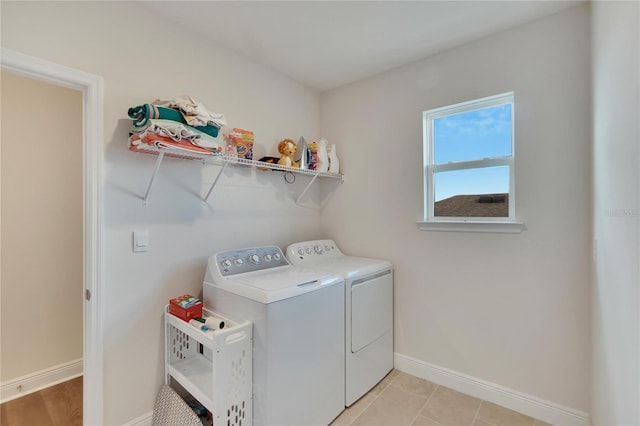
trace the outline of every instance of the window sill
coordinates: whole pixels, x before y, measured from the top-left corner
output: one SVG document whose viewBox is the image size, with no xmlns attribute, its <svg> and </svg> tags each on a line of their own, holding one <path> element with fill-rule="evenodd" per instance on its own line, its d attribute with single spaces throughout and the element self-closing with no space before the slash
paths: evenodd
<svg viewBox="0 0 640 426">
<path fill-rule="evenodd" d="M 520 221 L 480 221 L 465 220 L 463 221 L 421 221 L 417 222 L 419 230 L 426 231 L 468 232 L 499 233 L 521 233 L 525 228 L 524 222 Z"/>
</svg>

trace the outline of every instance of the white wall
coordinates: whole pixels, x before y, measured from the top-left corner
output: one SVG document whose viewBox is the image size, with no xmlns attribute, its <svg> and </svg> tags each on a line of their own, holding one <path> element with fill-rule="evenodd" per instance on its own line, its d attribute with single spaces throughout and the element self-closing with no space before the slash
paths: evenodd
<svg viewBox="0 0 640 426">
<path fill-rule="evenodd" d="M 226 114 L 229 124 L 255 131 L 257 155 L 276 154 L 276 143 L 284 137 L 314 139 L 319 137 L 319 95 L 274 72 L 242 58 L 209 42 L 205 43 L 182 28 L 176 28 L 146 12 L 143 4 L 127 2 L 2 2 L 2 46 L 104 77 L 105 97 L 105 228 L 104 236 L 105 424 L 118 426 L 150 411 L 163 377 L 162 311 L 169 298 L 185 293 L 200 293 L 206 258 L 216 251 L 252 245 L 275 243 L 284 246 L 296 240 L 319 237 L 319 211 L 294 206 L 291 193 L 302 188 L 285 184 L 280 173 L 240 171 L 225 173 L 207 205 L 198 198 L 212 181 L 216 166 L 203 167 L 197 162 L 168 159 L 161 170 L 147 206 L 141 200 L 154 165 L 156 157 L 128 152 L 126 139 L 130 124 L 127 114 L 128 107 L 154 100 L 190 94 L 214 111 Z M 138 228 L 149 229 L 150 252 L 135 255 L 131 249 L 131 231 Z M 226 25 L 211 16 L 212 25 Z M 308 179 L 298 176 L 298 185 Z"/>
<path fill-rule="evenodd" d="M 2 342 L 0 379 L 4 382 L 83 358 L 82 336 L 83 289 L 82 276 L 83 266 L 82 213 L 82 93 L 77 91 L 2 71 L 2 231 L 1 322 L 1 338 Z"/>
<path fill-rule="evenodd" d="M 589 7 L 583 4 L 559 14 L 479 40 L 380 75 L 321 94 L 322 132 L 338 149 L 346 180 L 322 215 L 324 236 L 334 238 L 345 252 L 389 259 L 395 264 L 395 352 L 567 407 L 587 412 L 589 403 L 590 325 L 589 293 L 590 271 L 590 90 Z M 515 94 L 516 168 L 517 217 L 526 223 L 527 230 L 517 235 L 431 232 L 418 231 L 416 221 L 422 219 L 422 112 L 428 109 L 514 90 Z"/>
<path fill-rule="evenodd" d="M 594 425 L 636 425 L 640 424 L 640 227 L 640 159 L 639 154 L 640 130 L 640 5 L 636 2 L 594 2 L 592 15 L 593 41 L 593 173 L 594 191 L 593 210 L 594 238 L 597 242 L 597 253 L 594 257 L 594 283 L 592 295 L 593 319 L 593 349 L 591 413 Z"/>
<path fill-rule="evenodd" d="M 335 238 L 346 252 L 389 258 L 396 264 L 396 352 L 587 412 L 590 363 L 589 267 L 590 253 L 590 102 L 589 15 L 587 5 L 487 38 L 361 82 L 326 93 L 321 104 L 316 94 L 273 72 L 149 16 L 141 5 L 127 2 L 102 3 L 2 2 L 2 46 L 105 77 L 105 269 L 105 424 L 121 424 L 149 411 L 162 377 L 161 309 L 168 298 L 182 292 L 199 292 L 206 256 L 220 249 L 273 242 L 284 245 L 295 240 L 325 236 Z M 637 108 L 613 72 L 624 67 L 637 76 L 637 58 L 614 49 L 637 39 L 637 19 L 629 28 L 613 22 L 638 16 L 636 4 L 605 6 L 595 3 L 594 86 L 595 195 L 594 220 L 599 253 L 594 291 L 593 415 L 596 424 L 638 423 L 637 388 L 630 370 L 638 369 L 638 273 L 628 266 L 637 264 L 637 241 L 625 240 L 623 232 L 637 232 L 637 220 L 619 212 L 637 209 L 637 191 L 618 189 L 637 180 L 637 167 L 622 162 L 638 152 L 618 150 L 617 141 L 639 139 L 633 120 L 610 115 L 621 103 Z M 421 112 L 427 109 L 510 90 L 516 93 L 517 210 L 529 229 L 520 235 L 419 232 L 414 222 L 422 216 Z M 155 158 L 126 151 L 127 108 L 147 101 L 190 93 L 214 111 L 225 112 L 231 124 L 256 131 L 257 145 L 273 155 L 278 139 L 303 135 L 309 140 L 322 135 L 337 144 L 347 181 L 338 188 L 321 221 L 316 211 L 295 207 L 290 198 L 292 188 L 282 183 L 280 175 L 239 172 L 224 177 L 206 205 L 195 194 L 209 185 L 213 171 L 187 161 L 169 160 L 162 170 L 147 207 L 141 201 Z M 152 246 L 148 254 L 131 254 L 131 230 L 149 228 Z"/>
</svg>

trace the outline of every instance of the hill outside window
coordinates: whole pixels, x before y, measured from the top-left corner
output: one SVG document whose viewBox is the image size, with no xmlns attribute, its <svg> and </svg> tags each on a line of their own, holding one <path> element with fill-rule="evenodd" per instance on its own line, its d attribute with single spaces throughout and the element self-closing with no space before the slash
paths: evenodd
<svg viewBox="0 0 640 426">
<path fill-rule="evenodd" d="M 521 232 L 524 223 L 515 220 L 514 123 L 514 93 L 510 92 L 485 98 L 429 110 L 423 113 L 424 201 L 424 221 L 418 223 L 420 230 L 472 231 L 479 232 Z"/>
</svg>

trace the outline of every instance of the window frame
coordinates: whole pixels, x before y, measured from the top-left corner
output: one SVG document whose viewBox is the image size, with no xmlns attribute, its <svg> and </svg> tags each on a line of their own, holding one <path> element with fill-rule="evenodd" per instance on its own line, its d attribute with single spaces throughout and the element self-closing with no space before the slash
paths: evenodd
<svg viewBox="0 0 640 426">
<path fill-rule="evenodd" d="M 469 231 L 484 232 L 521 232 L 524 226 L 523 222 L 516 220 L 515 199 L 515 96 L 513 91 L 429 110 L 423 112 L 423 167 L 424 171 L 423 180 L 424 189 L 423 198 L 423 206 L 424 220 L 418 223 L 420 229 L 425 230 Z M 493 107 L 506 104 L 511 104 L 511 155 L 504 156 L 434 164 L 434 120 L 445 117 Z M 475 170 L 483 168 L 507 166 L 509 170 L 508 216 L 504 217 L 439 216 L 435 216 L 435 181 L 434 177 L 438 172 L 465 170 Z"/>
</svg>

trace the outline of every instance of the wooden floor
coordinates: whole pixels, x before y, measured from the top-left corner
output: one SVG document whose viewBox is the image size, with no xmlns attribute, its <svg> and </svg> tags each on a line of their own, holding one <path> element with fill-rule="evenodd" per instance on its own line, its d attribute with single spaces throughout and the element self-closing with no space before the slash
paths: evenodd
<svg viewBox="0 0 640 426">
<path fill-rule="evenodd" d="M 79 377 L 13 400 L 0 405 L 0 426 L 65 426 L 82 425 L 82 417 L 83 377 Z"/>
</svg>

